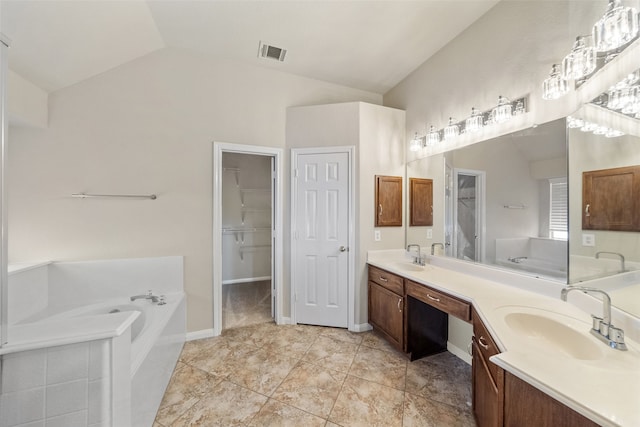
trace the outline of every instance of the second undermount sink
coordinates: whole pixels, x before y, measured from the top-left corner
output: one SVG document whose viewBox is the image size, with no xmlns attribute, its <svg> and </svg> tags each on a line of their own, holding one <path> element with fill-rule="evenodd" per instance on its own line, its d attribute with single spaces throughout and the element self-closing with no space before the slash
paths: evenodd
<svg viewBox="0 0 640 427">
<path fill-rule="evenodd" d="M 504 322 L 511 330 L 526 340 L 535 340 L 540 345 L 560 351 L 566 355 L 576 359 L 587 360 L 600 360 L 604 355 L 599 343 L 593 340 L 589 333 L 590 325 L 568 316 L 548 311 L 526 307 L 502 307 L 505 309 Z"/>
<path fill-rule="evenodd" d="M 407 271 L 412 271 L 417 272 L 424 271 L 425 267 L 426 266 L 416 264 L 410 261 L 398 261 L 393 263 L 393 265 L 397 267 L 399 269 Z"/>
</svg>

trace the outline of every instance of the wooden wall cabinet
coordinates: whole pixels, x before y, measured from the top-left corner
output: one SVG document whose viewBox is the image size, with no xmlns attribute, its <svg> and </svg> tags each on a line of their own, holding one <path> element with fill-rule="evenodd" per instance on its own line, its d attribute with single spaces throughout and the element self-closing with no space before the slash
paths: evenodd
<svg viewBox="0 0 640 427">
<path fill-rule="evenodd" d="M 375 175 L 375 210 L 376 208 L 375 223 L 375 227 L 388 226 L 402 226 L 402 210 L 403 206 L 402 195 L 402 177 L 394 176 Z"/>
<path fill-rule="evenodd" d="M 409 192 L 410 208 L 410 226 L 433 226 L 433 179 L 410 178 Z"/>
<path fill-rule="evenodd" d="M 609 169 L 583 172 L 582 217 L 582 229 L 587 230 L 632 231 L 640 231 L 640 165 Z"/>
<path fill-rule="evenodd" d="M 400 351 L 405 352 L 405 314 L 404 279 L 401 277 L 369 265 L 368 270 L 368 309 L 369 323 Z"/>
<path fill-rule="evenodd" d="M 488 360 L 490 357 L 499 353 L 498 348 L 474 309 L 472 316 L 473 331 L 472 346 L 472 404 L 474 416 L 478 427 L 499 427 L 503 426 L 504 388 L 504 370 Z"/>
</svg>

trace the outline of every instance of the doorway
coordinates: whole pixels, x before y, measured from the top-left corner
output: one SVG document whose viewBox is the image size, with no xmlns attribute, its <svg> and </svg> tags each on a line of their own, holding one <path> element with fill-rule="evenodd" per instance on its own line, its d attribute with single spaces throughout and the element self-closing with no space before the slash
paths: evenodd
<svg viewBox="0 0 640 427">
<path fill-rule="evenodd" d="M 272 148 L 215 142 L 214 147 L 213 231 L 213 336 L 219 335 L 223 329 L 273 320 L 282 324 L 282 204 L 282 184 L 281 180 L 282 150 Z"/>
<path fill-rule="evenodd" d="M 484 204 L 485 172 L 481 171 L 461 169 L 454 169 L 453 199 L 454 220 L 453 239 L 453 255 L 459 259 L 482 262 L 484 258 Z"/>
<path fill-rule="evenodd" d="M 292 224 L 291 263 L 293 314 L 295 323 L 301 323 L 354 329 L 354 269 L 355 251 L 349 251 L 353 246 L 353 214 L 354 210 L 353 195 L 353 149 L 349 147 L 333 147 L 329 148 L 299 149 L 292 150 Z"/>
</svg>

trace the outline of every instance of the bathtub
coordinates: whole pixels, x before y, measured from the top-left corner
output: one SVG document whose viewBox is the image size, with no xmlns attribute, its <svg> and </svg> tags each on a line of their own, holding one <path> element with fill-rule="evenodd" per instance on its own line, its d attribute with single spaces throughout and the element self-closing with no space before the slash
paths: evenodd
<svg viewBox="0 0 640 427">
<path fill-rule="evenodd" d="M 510 269 L 521 271 L 548 278 L 555 280 L 561 279 L 566 281 L 567 273 L 566 269 L 562 266 L 556 263 L 541 259 L 519 257 L 517 262 L 501 259 L 496 260 L 496 264 L 502 267 L 506 267 Z"/>
<path fill-rule="evenodd" d="M 143 299 L 132 301 L 128 298 L 118 298 L 55 312 L 49 311 L 48 315 L 40 320 L 55 320 L 66 318 L 103 315 L 107 316 L 113 313 L 134 311 L 140 313 L 131 326 L 131 377 L 135 375 L 155 343 L 160 337 L 162 332 L 170 321 L 173 315 L 184 298 L 183 293 L 175 293 L 164 296 L 166 304 L 162 305 Z"/>
</svg>

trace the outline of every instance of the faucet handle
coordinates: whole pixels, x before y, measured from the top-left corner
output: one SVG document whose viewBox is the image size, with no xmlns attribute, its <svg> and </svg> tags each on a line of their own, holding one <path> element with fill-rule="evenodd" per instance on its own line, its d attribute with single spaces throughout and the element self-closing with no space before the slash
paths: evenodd
<svg viewBox="0 0 640 427">
<path fill-rule="evenodd" d="M 620 344 L 624 344 L 624 332 L 622 329 L 611 326 L 610 325 L 609 332 L 609 339 L 614 342 Z"/>
<path fill-rule="evenodd" d="M 166 304 L 165 295 L 160 295 L 158 305 L 164 305 Z"/>
<path fill-rule="evenodd" d="M 601 327 L 601 324 L 603 319 L 594 315 L 591 315 L 592 319 L 592 329 L 599 332 Z"/>
<path fill-rule="evenodd" d="M 152 290 L 148 290 L 147 295 L 149 297 L 151 297 L 153 295 Z"/>
</svg>

